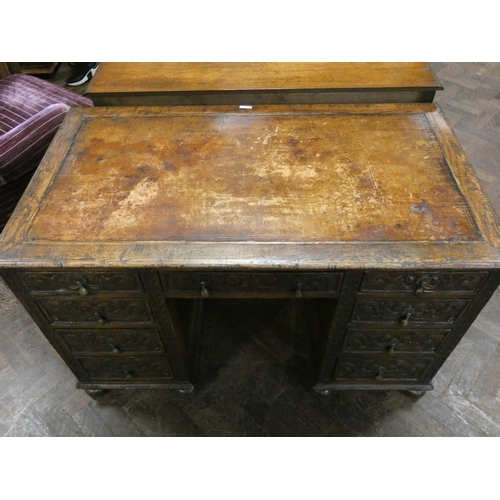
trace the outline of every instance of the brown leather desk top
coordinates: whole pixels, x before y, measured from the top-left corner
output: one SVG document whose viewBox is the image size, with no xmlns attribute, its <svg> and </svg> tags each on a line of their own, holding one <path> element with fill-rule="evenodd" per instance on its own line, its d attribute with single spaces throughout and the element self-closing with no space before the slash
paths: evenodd
<svg viewBox="0 0 500 500">
<path fill-rule="evenodd" d="M 1 267 L 44 266 L 146 266 L 331 268 L 402 267 L 500 267 L 500 238 L 495 219 L 466 157 L 434 104 L 392 105 L 351 105 L 240 107 L 104 108 L 72 108 L 0 241 Z"/>
</svg>

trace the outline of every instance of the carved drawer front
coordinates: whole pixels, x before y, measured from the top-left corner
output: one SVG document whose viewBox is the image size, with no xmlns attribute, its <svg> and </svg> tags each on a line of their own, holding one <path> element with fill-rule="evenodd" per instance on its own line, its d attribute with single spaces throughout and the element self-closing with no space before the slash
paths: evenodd
<svg viewBox="0 0 500 500">
<path fill-rule="evenodd" d="M 187 292 L 196 296 L 201 296 L 205 297 L 209 296 L 210 292 L 243 292 L 252 290 L 252 273 L 205 273 L 183 272 L 174 272 L 176 273 L 161 274 L 163 288 L 167 292 Z"/>
<path fill-rule="evenodd" d="M 111 325 L 121 323 L 126 323 L 153 324 L 153 317 L 147 300 L 137 299 L 102 299 L 86 297 L 74 299 L 69 298 L 47 299 L 38 299 L 37 302 L 44 313 L 52 324 L 71 323 L 84 324 L 87 326 L 98 326 Z"/>
<path fill-rule="evenodd" d="M 334 273 L 250 273 L 228 272 L 201 273 L 185 272 L 176 272 L 174 273 L 162 273 L 161 277 L 164 290 L 168 293 L 185 293 L 203 297 L 217 296 L 228 293 L 251 293 L 255 294 L 270 293 L 278 293 L 298 297 L 319 294 L 335 295 L 339 292 L 343 277 L 343 273 L 338 272 Z"/>
<path fill-rule="evenodd" d="M 456 321 L 470 301 L 463 299 L 426 299 L 422 300 L 414 299 L 399 300 L 395 299 L 377 299 L 367 298 L 365 299 L 357 299 L 351 319 L 351 323 L 360 323 L 375 324 L 373 323 L 398 325 L 402 327 L 411 327 L 412 325 L 425 324 L 451 325 Z"/>
<path fill-rule="evenodd" d="M 450 330 L 434 330 L 390 329 L 388 330 L 349 330 L 346 335 L 342 349 L 344 352 L 357 353 L 386 353 L 390 355 L 401 353 L 410 353 L 435 354 Z"/>
<path fill-rule="evenodd" d="M 87 373 L 90 379 L 95 380 L 122 380 L 128 382 L 135 380 L 148 379 L 173 379 L 173 374 L 168 359 L 164 357 L 155 357 L 146 356 L 142 357 L 114 357 L 78 358 L 81 365 Z"/>
<path fill-rule="evenodd" d="M 143 291 L 143 287 L 142 282 L 138 273 L 128 273 L 75 271 L 73 272 L 23 272 L 19 273 L 20 278 L 24 285 L 30 293 L 43 292 L 71 293 L 84 296 L 96 292 L 139 292 Z"/>
<path fill-rule="evenodd" d="M 73 354 L 99 353 L 106 354 L 135 353 L 163 353 L 164 351 L 162 343 L 157 330 L 153 329 L 103 329 L 99 330 L 85 329 L 69 329 L 57 331 Z"/>
<path fill-rule="evenodd" d="M 477 293 L 486 279 L 489 273 L 487 271 L 467 272 L 403 272 L 369 271 L 364 274 L 360 288 L 360 292 L 395 292 L 399 293 L 412 294 L 417 297 L 421 297 L 426 295 L 449 294 L 473 295 Z"/>
<path fill-rule="evenodd" d="M 406 359 L 389 357 L 377 359 L 372 358 L 368 359 L 362 357 L 356 358 L 347 357 L 339 359 L 334 375 L 334 379 L 363 380 L 383 381 L 384 380 L 392 381 L 397 380 L 418 380 L 432 360 L 430 359 Z"/>
<path fill-rule="evenodd" d="M 254 273 L 254 284 L 255 290 L 259 292 L 274 291 L 283 291 L 292 293 L 297 296 L 304 295 L 327 292 L 330 293 L 339 293 L 344 273 Z"/>
</svg>

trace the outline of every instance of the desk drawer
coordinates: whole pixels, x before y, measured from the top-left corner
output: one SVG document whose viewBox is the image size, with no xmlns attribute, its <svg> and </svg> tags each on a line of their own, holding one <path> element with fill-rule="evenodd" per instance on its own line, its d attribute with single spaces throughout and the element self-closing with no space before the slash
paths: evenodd
<svg viewBox="0 0 500 500">
<path fill-rule="evenodd" d="M 139 273 L 135 272 L 120 273 L 112 272 L 106 272 L 78 271 L 70 272 L 62 271 L 60 272 L 23 272 L 19 273 L 19 277 L 29 293 L 45 292 L 60 293 L 69 293 L 83 296 L 97 292 L 141 292 L 144 290 Z"/>
<path fill-rule="evenodd" d="M 431 329 L 411 329 L 399 328 L 401 329 L 361 330 L 352 329 L 348 331 L 344 340 L 342 351 L 348 353 L 383 353 L 394 354 L 405 353 L 426 354 L 431 355 L 435 354 L 451 330 Z"/>
<path fill-rule="evenodd" d="M 487 271 L 445 272 L 402 272 L 380 271 L 369 271 L 364 274 L 360 288 L 360 292 L 365 292 L 388 293 L 393 292 L 405 294 L 410 294 L 420 297 L 428 295 L 450 294 L 463 295 L 475 295 L 484 283 L 489 274 Z"/>
<path fill-rule="evenodd" d="M 414 325 L 436 324 L 437 325 L 451 325 L 456 322 L 469 303 L 469 301 L 464 299 L 426 299 L 422 300 L 414 299 L 395 300 L 387 299 L 358 298 L 354 307 L 351 319 L 351 324 L 378 324 L 382 325 L 386 324 L 397 325 L 401 327 L 410 327 Z"/>
<path fill-rule="evenodd" d="M 146 356 L 142 357 L 121 357 L 77 358 L 79 362 L 91 380 L 95 381 L 100 380 L 119 380 L 129 382 L 136 380 L 153 379 L 160 379 L 165 380 L 173 378 L 173 373 L 167 358 L 165 357 L 155 357 Z"/>
<path fill-rule="evenodd" d="M 137 353 L 146 354 L 163 353 L 164 351 L 162 342 L 156 329 L 102 329 L 98 330 L 90 329 L 70 329 L 57 331 L 69 349 L 74 354 L 108 354 Z"/>
<path fill-rule="evenodd" d="M 334 375 L 334 379 L 339 380 L 371 380 L 379 382 L 385 380 L 397 380 L 401 381 L 412 380 L 418 380 L 432 361 L 432 359 L 396 358 L 387 356 L 375 359 L 370 357 L 369 359 L 362 357 L 348 357 L 340 358 L 337 364 Z"/>
<path fill-rule="evenodd" d="M 176 294 L 207 297 L 242 293 L 256 296 L 268 293 L 299 297 L 305 296 L 326 295 L 336 296 L 339 292 L 343 276 L 342 272 L 328 273 L 270 273 L 220 272 L 208 273 L 174 272 L 172 273 L 161 273 L 161 280 L 164 291 L 168 294 Z"/>
<path fill-rule="evenodd" d="M 48 319 L 50 323 L 54 325 L 63 324 L 79 324 L 87 326 L 97 326 L 125 324 L 129 323 L 144 324 L 154 324 L 153 315 L 147 300 L 141 299 L 104 299 L 87 297 L 77 298 L 62 297 L 54 299 L 36 299 L 37 303 Z"/>
</svg>

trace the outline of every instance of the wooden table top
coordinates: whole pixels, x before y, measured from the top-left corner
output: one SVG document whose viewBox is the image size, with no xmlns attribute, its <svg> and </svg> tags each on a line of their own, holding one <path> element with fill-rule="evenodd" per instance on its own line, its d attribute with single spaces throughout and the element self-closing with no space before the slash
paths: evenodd
<svg viewBox="0 0 500 500">
<path fill-rule="evenodd" d="M 209 63 L 101 63 L 85 94 L 94 100 L 96 105 L 177 104 L 242 104 L 245 99 L 250 103 L 278 103 L 288 101 L 324 103 L 334 99 L 350 102 L 354 99 L 370 102 L 374 99 L 392 99 L 384 102 L 395 102 L 400 99 L 413 100 L 431 100 L 436 90 L 443 89 L 426 63 Z M 240 97 L 241 101 L 229 101 Z"/>
<path fill-rule="evenodd" d="M 500 267 L 500 239 L 495 217 L 466 158 L 436 106 L 432 104 L 395 105 L 346 105 L 259 107 L 244 110 L 236 107 L 108 108 L 72 108 L 0 241 L 0 266 L 170 266 L 343 268 L 354 267 Z"/>
</svg>

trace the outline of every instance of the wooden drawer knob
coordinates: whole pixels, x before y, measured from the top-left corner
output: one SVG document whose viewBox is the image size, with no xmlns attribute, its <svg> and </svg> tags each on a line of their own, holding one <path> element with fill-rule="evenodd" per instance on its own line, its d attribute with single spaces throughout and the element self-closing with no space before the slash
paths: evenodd
<svg viewBox="0 0 500 500">
<path fill-rule="evenodd" d="M 201 296 L 204 298 L 208 298 L 209 296 L 209 291 L 207 290 L 205 282 L 202 282 L 200 283 L 201 287 Z"/>
</svg>

